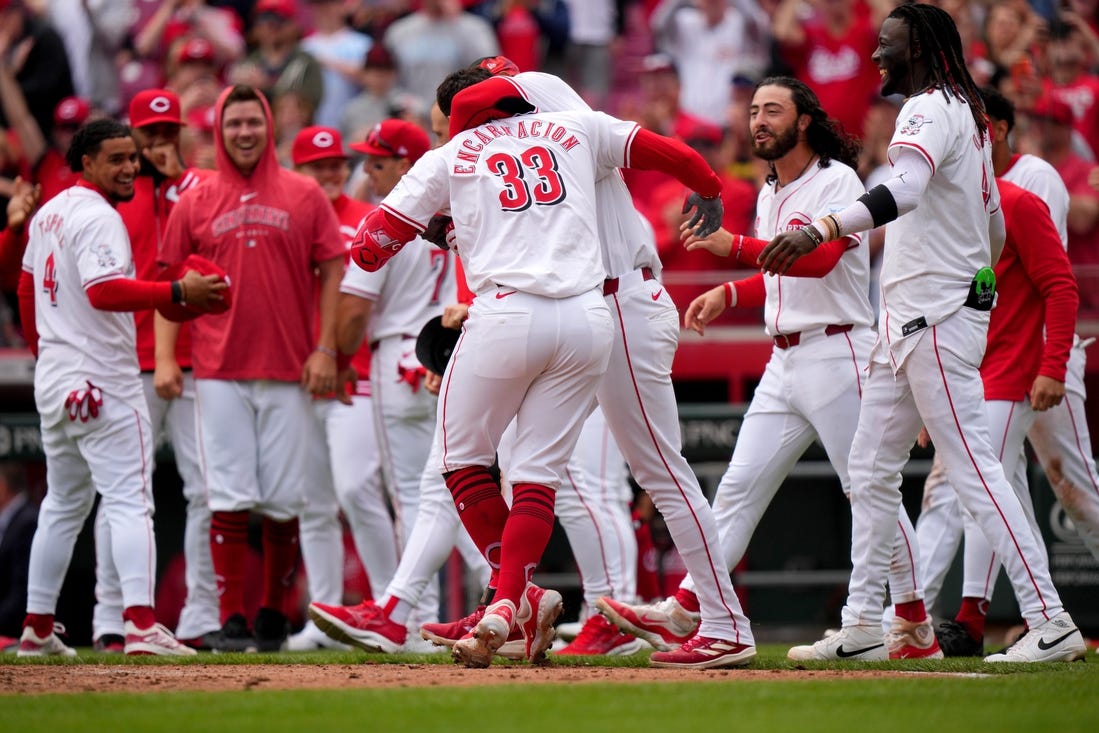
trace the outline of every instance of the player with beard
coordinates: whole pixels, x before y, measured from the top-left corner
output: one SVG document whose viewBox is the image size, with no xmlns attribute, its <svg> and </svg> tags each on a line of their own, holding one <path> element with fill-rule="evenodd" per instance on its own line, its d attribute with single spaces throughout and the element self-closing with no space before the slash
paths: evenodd
<svg viewBox="0 0 1099 733">
<path fill-rule="evenodd" d="M 758 275 L 714 288 L 689 304 L 684 324 L 703 335 L 705 326 L 728 307 L 764 307 L 765 329 L 774 342 L 773 353 L 747 411 L 729 465 L 719 485 L 713 504 L 726 562 L 733 568 L 740 560 L 764 511 L 804 451 L 817 439 L 823 444 L 845 493 L 849 493 L 848 455 L 860 412 L 863 372 L 874 342 L 873 313 L 868 299 L 869 257 L 863 232 L 854 232 L 823 247 L 791 269 L 791 275 Z M 754 155 L 769 162 L 770 172 L 757 200 L 756 240 L 732 234 L 723 229 L 705 239 L 687 238 L 687 249 L 705 249 L 722 256 L 734 255 L 750 268 L 763 247 L 774 234 L 799 228 L 865 192 L 855 172 L 859 145 L 828 118 L 814 92 L 801 81 L 788 77 L 771 77 L 757 84 L 748 114 Z M 888 639 L 862 658 L 941 657 L 921 600 L 912 549 L 914 530 L 903 508 L 899 509 L 889 585 L 899 611 Z M 685 610 L 697 606 L 693 578 L 687 574 L 675 596 L 654 605 L 633 607 L 630 614 L 647 633 L 684 635 L 692 634 L 698 617 Z M 913 629 L 926 626 L 925 642 L 919 641 Z"/>
</svg>

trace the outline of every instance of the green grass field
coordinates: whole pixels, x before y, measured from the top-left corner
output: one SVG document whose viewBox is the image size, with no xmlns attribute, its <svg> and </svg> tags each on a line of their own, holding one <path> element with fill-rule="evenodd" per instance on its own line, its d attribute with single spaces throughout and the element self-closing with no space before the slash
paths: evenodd
<svg viewBox="0 0 1099 733">
<path fill-rule="evenodd" d="M 773 671 L 773 675 L 740 675 L 735 671 L 684 673 L 684 681 L 629 684 L 516 684 L 507 686 L 406 688 L 292 691 L 152 692 L 0 696 L 0 732 L 164 731 L 189 730 L 240 733 L 327 731 L 484 731 L 579 733 L 583 731 L 715 731 L 834 731 L 842 733 L 873 730 L 939 733 L 946 731 L 1048 731 L 1062 733 L 1095 729 L 1099 706 L 1099 657 L 1090 663 L 993 666 L 973 659 L 912 663 L 815 663 L 805 667 L 814 670 L 903 670 L 912 674 L 870 678 L 806 676 L 785 660 L 786 646 L 764 645 L 752 669 Z M 171 665 L 276 664 L 357 664 L 366 661 L 399 664 L 451 664 L 446 656 L 386 656 L 321 652 L 306 654 L 201 656 Z M 83 652 L 78 660 L 2 660 L 11 664 L 163 665 L 163 659 L 110 657 Z M 630 658 L 609 660 L 573 659 L 571 665 L 645 666 L 644 654 Z M 922 674 L 930 672 L 959 674 L 947 677 Z"/>
</svg>

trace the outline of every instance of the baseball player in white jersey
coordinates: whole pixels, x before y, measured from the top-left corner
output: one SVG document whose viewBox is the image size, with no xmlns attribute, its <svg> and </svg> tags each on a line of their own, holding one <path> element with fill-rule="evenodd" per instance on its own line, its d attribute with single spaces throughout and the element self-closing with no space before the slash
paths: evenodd
<svg viewBox="0 0 1099 733">
<path fill-rule="evenodd" d="M 848 457 L 859 417 L 863 372 L 874 342 L 872 312 L 868 298 L 869 256 L 860 231 L 818 249 L 813 261 L 800 260 L 793 277 L 760 275 L 716 288 L 695 300 L 687 310 L 686 325 L 699 332 L 728 305 L 763 306 L 767 333 L 774 339 L 774 350 L 746 414 L 728 468 L 717 489 L 714 506 L 728 567 L 738 564 L 759 521 L 792 466 L 815 439 L 821 441 L 839 477 L 844 493 L 849 493 Z M 770 77 L 756 85 L 748 117 L 755 155 L 771 163 L 771 174 L 757 201 L 756 240 L 746 240 L 721 230 L 705 240 L 688 239 L 687 249 L 705 248 L 720 255 L 736 254 L 744 265 L 752 266 L 766 241 L 780 232 L 796 230 L 866 192 L 852 167 L 857 163 L 858 145 L 834 129 L 813 92 L 803 83 L 790 77 Z M 898 619 L 878 657 L 899 658 L 941 656 L 919 600 L 913 526 L 900 506 L 889 578 L 891 595 L 906 614 L 910 603 L 918 617 L 911 620 Z M 629 609 L 637 624 L 655 634 L 679 636 L 693 633 L 694 619 L 687 609 L 697 606 L 693 579 L 688 573 L 676 595 L 660 603 Z M 927 643 L 920 643 L 910 627 L 927 624 Z"/>
<path fill-rule="evenodd" d="M 532 600 L 528 584 L 526 593 L 520 590 L 526 571 L 517 572 L 513 564 L 526 565 L 524 558 L 535 559 L 535 549 L 539 554 L 550 529 L 545 512 L 552 507 L 552 496 L 546 485 L 521 480 L 530 468 L 520 459 L 521 473 L 513 472 L 515 500 L 510 516 L 501 498 L 495 504 L 489 497 L 494 482 L 486 475 L 475 474 L 476 469 L 449 471 L 450 465 L 460 465 L 463 450 L 471 450 L 461 444 L 461 434 L 452 445 L 448 404 L 448 388 L 454 374 L 465 373 L 463 344 L 480 339 L 480 324 L 490 323 L 500 307 L 495 303 L 482 308 L 490 317 L 477 321 L 477 303 L 508 300 L 523 303 L 525 299 L 514 297 L 527 289 L 531 294 L 566 292 L 579 286 L 589 275 L 581 275 L 589 265 L 583 259 L 596 253 L 583 252 L 583 256 L 555 262 L 550 268 L 548 260 L 540 269 L 542 277 L 535 280 L 521 265 L 540 265 L 528 257 L 520 264 L 518 256 L 508 251 L 489 252 L 495 247 L 466 246 L 469 251 L 463 251 L 471 288 L 479 294 L 444 380 L 440 417 L 443 421 L 443 466 L 448 472 L 448 483 L 468 530 L 492 562 L 494 557 L 504 523 L 500 578 L 496 602 L 488 608 L 472 639 L 455 643 L 456 656 L 467 663 L 480 664 L 506 636 L 508 610 L 514 596 L 523 595 L 525 605 L 533 600 L 545 601 L 551 591 Z M 523 118 L 490 124 L 452 140 L 442 151 L 454 153 L 456 169 L 452 211 L 459 212 L 462 201 L 462 171 L 476 172 L 478 155 L 471 161 L 468 153 L 479 153 L 477 146 L 497 145 L 496 149 L 526 146 L 516 160 L 509 160 L 506 153 L 488 155 L 486 160 L 506 186 L 497 197 L 502 210 L 526 210 L 531 204 L 554 205 L 568 199 L 569 207 L 582 211 L 594 205 L 584 194 L 595 186 L 562 162 L 577 159 L 560 157 L 574 152 L 589 160 L 585 165 L 621 165 L 623 151 L 638 165 L 672 169 L 671 148 L 684 155 L 682 147 L 624 125 L 599 117 L 565 114 L 558 119 Z M 451 120 L 451 131 L 464 130 L 475 123 L 532 106 L 523 102 L 514 85 L 501 79 L 484 82 L 457 94 Z M 520 610 L 520 621 L 537 616 L 537 639 L 527 634 L 529 657 L 536 659 L 548 643 L 546 622 L 551 614 L 542 614 L 548 604 L 542 603 L 538 611 Z M 677 170 L 687 183 L 701 185 L 712 197 L 715 184 L 702 181 L 712 173 L 694 156 L 690 170 Z M 454 219 L 459 243 L 475 235 L 484 222 L 470 212 L 462 212 Z M 516 451 L 521 455 L 528 445 L 537 441 L 536 431 L 520 411 Z M 572 228 L 574 235 L 593 226 L 582 217 L 572 222 L 562 219 L 554 224 L 568 224 L 555 232 L 563 241 L 579 241 L 565 231 Z M 502 372 L 500 363 L 482 364 L 483 358 L 473 353 L 474 368 L 482 377 Z M 382 249 L 375 244 L 359 258 L 365 266 L 373 266 L 371 259 L 385 257 L 391 249 Z M 518 164 L 535 171 L 534 185 L 528 188 L 519 175 Z M 490 262 L 506 276 L 485 277 L 482 273 Z M 615 152 L 601 147 L 617 136 L 624 147 Z M 434 163 L 439 175 L 446 176 L 451 166 L 444 160 Z M 715 212 L 711 199 L 703 204 L 710 222 Z M 585 127 L 589 119 L 601 120 L 594 134 Z M 601 309 L 586 308 L 586 321 L 606 306 L 600 302 Z M 548 133 L 554 146 L 551 150 L 540 144 Z M 562 441 L 556 441 L 552 456 L 558 460 Z M 577 425 L 569 431 L 568 442 L 575 441 Z M 503 428 L 502 424 L 492 429 L 494 442 Z M 749 646 L 735 648 L 736 653 L 752 652 Z M 462 216 L 472 217 L 464 233 Z M 487 143 L 478 136 L 498 134 Z M 637 271 L 637 283 L 645 282 L 644 273 Z M 579 256 L 582 252 L 574 243 L 570 252 Z M 492 299 L 488 298 L 494 285 L 500 289 Z M 612 291 L 621 283 L 613 281 L 606 288 Z M 509 531 L 520 526 L 526 527 L 521 534 Z M 535 252 L 535 256 L 551 254 L 544 249 Z M 439 180 L 433 176 L 431 186 L 438 186 Z M 508 546 L 517 546 L 515 552 L 509 552 Z M 569 190 L 582 195 L 567 196 Z M 505 336 L 498 330 L 493 336 Z M 730 649 L 735 645 L 722 641 Z"/>
<path fill-rule="evenodd" d="M 947 13 L 931 5 L 909 4 L 897 7 L 883 23 L 873 58 L 883 76 L 883 94 L 898 92 L 909 96 L 899 115 L 889 152 L 895 175 L 846 208 L 798 230 L 778 235 L 761 253 L 760 263 L 765 272 L 785 272 L 795 260 L 827 241 L 887 223 L 881 294 L 882 308 L 878 340 L 872 352 L 859 421 L 849 460 L 853 522 L 852 572 L 842 630 L 812 645 L 793 647 L 788 655 L 792 660 L 872 658 L 882 643 L 882 608 L 900 498 L 900 474 L 922 422 L 936 446 L 963 506 L 970 512 L 1003 559 L 1030 632 L 1006 652 L 985 658 L 989 661 L 1048 661 L 1078 658 L 1084 648 L 1082 639 L 1051 582 L 1045 548 L 1033 536 L 1022 508 L 991 446 L 979 367 L 987 340 L 988 314 L 993 302 L 995 277 L 990 266 L 1003 248 L 1004 232 L 982 102 L 965 66 L 957 30 Z"/>
<path fill-rule="evenodd" d="M 123 597 L 124 647 L 126 654 L 194 655 L 157 622 L 152 608 L 156 570 L 152 517 L 152 428 L 139 374 L 132 311 L 188 301 L 202 310 L 222 297 L 217 293 L 226 287 L 219 278 L 188 272 L 182 280 L 169 283 L 133 280 L 134 265 L 125 227 L 113 204 L 133 197 L 138 155 L 129 128 L 111 120 L 99 120 L 77 131 L 66 160 L 81 180 L 45 205 L 32 220 L 19 291 L 25 326 L 38 359 L 35 376 L 35 396 L 41 422 L 48 484 L 30 554 L 27 615 L 18 653 L 22 656 L 75 655 L 55 634 L 54 610 L 76 538 L 98 492 L 101 496 Z"/>
<path fill-rule="evenodd" d="M 343 534 L 338 512 L 342 509 L 350 527 L 354 543 L 374 593 L 381 593 L 397 564 L 398 545 L 385 498 L 378 453 L 369 379 L 370 353 L 366 344 L 350 358 L 360 377 L 351 392 L 349 405 L 332 398 L 315 399 L 312 405 L 316 428 L 309 436 L 309 474 L 314 480 L 306 486 L 307 501 L 299 520 L 299 539 L 312 602 L 339 603 L 343 597 L 345 568 Z M 295 138 L 291 152 L 295 170 L 316 180 L 332 204 L 340 224 L 340 236 L 348 249 L 355 233 L 372 206 L 349 197 L 342 191 L 350 173 L 341 135 L 335 128 L 312 126 L 303 129 Z M 287 648 L 292 651 L 338 646 L 309 620 L 301 631 L 287 638 Z"/>
<path fill-rule="evenodd" d="M 209 536 L 210 516 L 199 461 L 195 430 L 194 386 L 189 367 L 191 342 L 188 328 L 179 340 L 174 358 L 186 368 L 168 393 L 159 395 L 154 379 L 155 356 L 154 311 L 135 313 L 138 361 L 155 437 L 167 436 L 171 443 L 175 466 L 181 479 L 187 514 L 184 527 L 183 548 L 187 594 L 174 632 L 181 641 L 199 649 L 206 648 L 219 627 L 217 590 L 210 554 Z M 130 126 L 141 157 L 134 198 L 117 206 L 128 232 L 138 279 L 154 279 L 159 272 L 157 254 L 167 218 L 180 195 L 206 178 L 207 171 L 184 168 L 179 149 L 179 135 L 182 122 L 178 96 L 166 89 L 147 89 L 136 95 L 129 105 Z M 96 559 L 96 603 L 93 613 L 93 638 L 97 651 L 115 651 L 124 648 L 123 603 L 119 579 L 110 557 L 110 524 L 101 510 L 96 515 L 96 548 L 102 548 Z"/>
<path fill-rule="evenodd" d="M 426 321 L 442 314 L 444 305 L 457 299 L 453 254 L 417 236 L 389 266 L 372 273 L 350 266 L 341 285 L 339 328 L 343 350 L 362 337 L 364 324 L 373 355 L 371 377 L 381 456 L 403 546 L 411 535 L 415 523 L 435 429 L 437 398 L 422 386 L 426 371 L 415 355 L 416 338 Z M 428 136 L 419 126 L 404 120 L 391 119 L 381 122 L 370 132 L 365 142 L 351 146 L 368 157 L 363 164 L 377 194 L 385 197 L 431 145 Z M 431 577 L 416 605 L 416 611 L 405 621 L 413 630 L 438 620 L 439 588 L 436 576 Z M 433 466 L 430 476 L 436 491 L 446 492 L 441 476 Z M 462 552 L 476 559 L 476 550 L 466 537 Z"/>
<path fill-rule="evenodd" d="M 673 302 L 658 280 L 661 265 L 652 240 L 619 173 L 598 180 L 596 189 L 600 251 L 605 274 L 604 295 L 615 319 L 615 339 L 607 375 L 600 383 L 596 397 L 636 481 L 649 494 L 664 517 L 688 568 L 700 579 L 701 624 L 697 636 L 659 644 L 662 650 L 650 659 L 654 665 L 681 667 L 743 665 L 755 655 L 750 627 L 732 590 L 727 567 L 721 562 L 716 527 L 711 510 L 693 472 L 681 453 L 678 413 L 669 373 L 678 341 L 679 318 Z M 524 96 L 541 110 L 576 110 L 588 107 L 571 88 L 549 74 L 525 73 L 512 79 Z M 605 597 L 596 602 L 600 611 L 630 634 L 639 630 L 626 627 L 614 606 L 620 599 Z"/>
<path fill-rule="evenodd" d="M 924 562 L 921 567 L 927 607 L 932 610 L 965 528 L 965 572 L 961 616 L 977 635 L 956 619 L 944 621 L 936 631 L 946 656 L 977 655 L 983 650 L 983 621 L 999 567 L 987 539 L 964 519 L 938 456 L 925 483 L 923 505 L 916 529 Z M 1099 559 L 1099 480 L 1090 451 L 1090 437 L 1083 417 L 1085 393 L 1083 382 L 1086 343 L 1076 336 L 1069 358 L 1064 398 L 1060 404 L 1027 416 L 1034 421 L 1026 433 L 1050 481 L 1050 485 L 1088 548 Z M 1014 124 L 1014 106 L 996 90 L 985 87 L 982 92 L 992 131 L 992 160 L 997 177 L 1031 191 L 1045 202 L 1063 244 L 1067 249 L 1067 218 L 1069 195 L 1059 174 L 1049 163 L 1033 155 L 1012 153 L 1008 139 Z M 1035 520 L 1027 486 L 1026 461 L 1020 450 L 1016 456 L 1005 456 L 1005 467 L 1031 521 Z M 1003 444 L 1021 445 L 1021 434 L 1010 441 L 1006 435 Z M 1007 468 L 1009 461 L 1016 467 L 1010 473 Z M 1038 526 L 1031 529 L 1040 537 Z M 1022 425 L 1018 419 L 1009 423 Z"/>
</svg>

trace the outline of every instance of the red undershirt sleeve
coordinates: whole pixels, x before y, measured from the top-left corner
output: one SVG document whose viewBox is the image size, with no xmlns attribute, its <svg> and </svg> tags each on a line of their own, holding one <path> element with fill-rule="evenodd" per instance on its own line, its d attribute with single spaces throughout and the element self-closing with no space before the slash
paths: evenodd
<svg viewBox="0 0 1099 733">
<path fill-rule="evenodd" d="M 820 278 L 832 271 L 842 256 L 852 246 L 852 241 L 847 237 L 823 243 L 815 248 L 812 252 L 797 259 L 785 276 Z M 769 242 L 758 238 L 736 235 L 741 237 L 739 241 L 734 237 L 733 252 L 739 262 L 750 267 L 758 267 L 757 259 Z"/>
<path fill-rule="evenodd" d="M 765 305 L 766 299 L 766 291 L 763 273 L 758 273 L 751 277 L 733 282 L 737 295 L 737 301 L 735 307 L 761 307 Z"/>
<path fill-rule="evenodd" d="M 38 354 L 38 337 L 36 329 L 33 275 L 29 272 L 22 270 L 18 284 L 17 294 L 24 337 L 33 355 L 37 358 Z"/>
<path fill-rule="evenodd" d="M 120 312 L 152 309 L 160 305 L 166 305 L 172 302 L 170 282 L 141 281 L 120 277 L 91 285 L 85 290 L 92 306 L 99 310 Z"/>
<path fill-rule="evenodd" d="M 707 198 L 719 196 L 722 187 L 721 180 L 701 156 L 694 150 L 680 141 L 659 135 L 647 130 L 639 129 L 628 151 L 628 167 L 649 170 L 656 170 L 674 177 L 692 190 Z"/>
</svg>

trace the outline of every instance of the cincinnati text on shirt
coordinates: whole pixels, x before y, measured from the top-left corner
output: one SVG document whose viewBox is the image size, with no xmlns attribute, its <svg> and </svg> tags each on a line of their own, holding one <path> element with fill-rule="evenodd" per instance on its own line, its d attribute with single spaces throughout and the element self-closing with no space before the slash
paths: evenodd
<svg viewBox="0 0 1099 733">
<path fill-rule="evenodd" d="M 565 127 L 548 120 L 538 120 L 511 119 L 483 125 L 465 134 L 457 148 L 457 160 L 453 169 L 454 174 L 474 174 L 476 165 L 482 152 L 497 139 L 507 137 L 518 139 L 536 138 L 557 143 L 564 151 L 569 151 L 580 144 L 580 140 Z M 461 165 L 466 162 L 471 165 Z"/>
<path fill-rule="evenodd" d="M 269 226 L 284 231 L 288 231 L 290 227 L 290 215 L 288 211 L 260 204 L 243 205 L 223 214 L 214 220 L 211 228 L 214 235 L 219 236 L 246 224 L 256 224 Z"/>
</svg>

